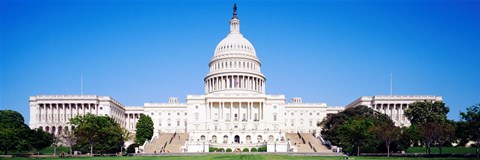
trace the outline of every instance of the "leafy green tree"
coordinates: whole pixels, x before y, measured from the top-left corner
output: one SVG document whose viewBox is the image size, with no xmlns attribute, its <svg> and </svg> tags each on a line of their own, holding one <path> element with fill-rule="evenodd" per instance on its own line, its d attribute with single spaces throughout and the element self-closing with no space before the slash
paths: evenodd
<svg viewBox="0 0 480 160">
<path fill-rule="evenodd" d="M 29 135 L 28 141 L 33 149 L 38 150 L 36 151 L 42 150 L 49 146 L 53 143 L 53 136 L 50 134 L 40 129 L 33 129 L 35 130 L 31 130 Z M 30 150 L 32 150 L 31 148 Z"/>
<path fill-rule="evenodd" d="M 471 138 L 472 133 L 469 132 L 473 131 L 469 129 L 472 128 L 468 126 L 467 122 L 463 121 L 456 121 L 458 122 L 454 122 L 455 126 L 455 142 L 457 142 L 457 146 L 461 146 L 465 147 L 468 142 L 470 141 L 470 136 Z"/>
<path fill-rule="evenodd" d="M 398 141 L 400 149 L 401 150 L 406 150 L 411 146 L 418 146 L 418 145 L 421 140 L 420 134 L 419 132 L 418 125 L 412 125 L 408 127 L 403 127 L 401 133 L 400 139 Z"/>
<path fill-rule="evenodd" d="M 10 150 L 17 149 L 17 145 L 18 146 L 22 149 L 28 148 L 28 142 L 22 141 L 20 140 L 24 140 L 26 138 L 29 131 L 29 127 L 24 124 L 24 120 L 23 116 L 19 113 L 15 111 L 11 110 L 0 110 L 0 147 L 4 152 L 4 154 L 8 154 L 9 149 Z"/>
<path fill-rule="evenodd" d="M 122 143 L 121 132 L 121 128 L 112 118 L 103 116 L 98 116 L 91 114 L 87 114 L 82 116 L 78 116 L 70 120 L 70 123 L 75 126 L 73 131 L 77 138 L 76 147 L 85 152 L 89 150 L 90 154 L 93 156 L 94 151 L 101 154 L 106 153 L 115 153 L 119 151 L 118 143 Z"/>
<path fill-rule="evenodd" d="M 349 148 L 352 147 L 351 150 L 353 154 L 354 151 L 352 150 L 356 149 L 356 153 L 358 157 L 360 153 L 360 148 L 361 146 L 369 144 L 373 138 L 373 136 L 369 130 L 370 127 L 374 126 L 374 122 L 370 119 L 358 118 L 354 118 L 348 120 L 343 124 L 339 126 L 340 139 L 340 143 Z"/>
<path fill-rule="evenodd" d="M 469 139 L 476 142 L 476 155 L 477 159 L 480 159 L 480 154 L 479 156 L 480 149 L 479 151 L 480 143 L 480 104 L 477 104 L 470 107 L 468 107 L 466 112 L 462 112 L 460 113 L 461 117 L 462 120 L 465 121 L 468 127 L 469 128 L 465 131 L 471 134 Z"/>
<path fill-rule="evenodd" d="M 146 141 L 151 139 L 153 135 L 154 128 L 152 119 L 148 116 L 142 114 L 139 119 L 136 125 L 136 130 L 135 143 L 139 144 L 143 144 Z"/>
<path fill-rule="evenodd" d="M 455 131 L 453 124 L 447 121 L 448 122 L 445 122 L 437 123 L 437 126 L 435 131 L 436 137 L 435 141 L 439 150 L 440 155 L 442 153 L 442 149 L 445 144 L 450 142 L 454 137 L 454 129 Z"/>
<path fill-rule="evenodd" d="M 400 137 L 401 133 L 401 129 L 392 124 L 382 123 L 379 125 L 373 126 L 369 128 L 369 131 L 373 133 L 377 139 L 381 139 L 384 142 L 387 149 L 387 157 L 389 157 L 390 151 L 390 146 L 392 142 L 398 140 Z"/>
<path fill-rule="evenodd" d="M 393 125 L 393 121 L 388 116 L 363 105 L 359 105 L 359 106 L 348 108 L 343 111 L 336 114 L 331 114 L 327 115 L 326 119 L 318 125 L 323 128 L 321 132 L 325 139 L 330 141 L 334 145 L 340 146 L 348 151 L 354 152 L 352 146 L 356 145 L 355 146 L 359 152 L 360 147 L 366 144 L 373 144 L 378 143 L 378 140 L 375 140 L 372 133 L 362 132 L 366 130 L 358 131 L 370 135 L 362 135 L 365 139 L 360 142 L 356 144 L 351 144 L 354 142 L 347 139 L 352 139 L 352 137 L 346 137 L 349 136 L 356 136 L 358 135 L 348 133 L 344 134 L 346 132 L 351 129 L 356 127 L 359 128 L 370 126 L 371 123 L 373 126 L 384 123 Z M 348 125 L 344 126 L 348 121 Z"/>
<path fill-rule="evenodd" d="M 409 119 L 412 124 L 420 125 L 429 122 L 443 122 L 447 120 L 447 114 L 449 111 L 449 107 L 448 107 L 444 105 L 446 104 L 440 101 L 430 101 L 424 100 L 426 101 L 421 101 L 415 102 L 410 104 L 408 109 L 405 112 L 405 116 Z"/>
</svg>

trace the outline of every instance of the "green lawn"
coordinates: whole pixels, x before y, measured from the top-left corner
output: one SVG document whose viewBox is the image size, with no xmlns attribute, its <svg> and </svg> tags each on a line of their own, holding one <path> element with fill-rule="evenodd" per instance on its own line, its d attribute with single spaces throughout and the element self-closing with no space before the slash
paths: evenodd
<svg viewBox="0 0 480 160">
<path fill-rule="evenodd" d="M 442 149 L 442 153 L 449 153 L 466 154 L 475 154 L 475 149 L 477 148 L 469 147 L 443 147 Z M 421 147 L 409 147 L 406 152 L 409 153 L 425 153 L 426 149 L 427 148 Z M 439 151 L 438 147 L 432 147 L 431 149 L 431 153 L 439 153 Z"/>
<path fill-rule="evenodd" d="M 134 157 L 92 157 L 70 158 L 65 158 L 61 159 L 80 160 L 84 160 L 82 159 L 89 160 L 155 160 L 159 159 L 166 160 L 193 160 L 191 159 L 200 160 L 209 160 L 213 159 L 224 160 L 289 160 L 293 159 L 304 160 L 339 160 L 345 157 L 323 157 L 301 156 L 275 155 L 268 155 L 270 154 L 262 155 L 236 154 L 222 154 L 220 155 L 193 156 L 156 156 L 150 157 L 152 156 Z M 380 160 L 384 159 L 391 160 L 416 159 L 426 159 L 424 158 L 410 158 L 400 157 L 396 158 L 378 157 L 350 157 L 351 159 L 356 160 Z M 438 160 L 442 159 L 453 160 L 464 160 L 464 158 L 438 158 Z M 16 159 L 28 159 L 26 158 L 9 158 L 13 160 Z M 47 159 L 52 159 L 51 157 Z"/>
</svg>

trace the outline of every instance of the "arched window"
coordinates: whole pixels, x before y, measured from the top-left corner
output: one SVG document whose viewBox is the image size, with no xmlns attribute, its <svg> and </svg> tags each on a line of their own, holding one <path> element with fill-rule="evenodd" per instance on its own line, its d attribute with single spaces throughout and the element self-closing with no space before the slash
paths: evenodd
<svg viewBox="0 0 480 160">
<path fill-rule="evenodd" d="M 228 137 L 229 136 L 225 135 L 223 137 L 223 143 L 228 143 Z"/>
</svg>

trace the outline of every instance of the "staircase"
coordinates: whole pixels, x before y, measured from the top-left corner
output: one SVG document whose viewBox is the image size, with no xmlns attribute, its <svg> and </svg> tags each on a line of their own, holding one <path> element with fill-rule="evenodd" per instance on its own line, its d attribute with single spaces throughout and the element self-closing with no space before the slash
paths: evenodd
<svg viewBox="0 0 480 160">
<path fill-rule="evenodd" d="M 314 150 L 309 146 L 308 142 L 305 141 L 301 139 L 301 137 L 296 133 L 287 133 L 286 135 L 287 139 L 289 139 L 291 143 L 292 144 L 297 148 L 297 152 L 314 152 Z"/>
<path fill-rule="evenodd" d="M 161 133 L 157 138 L 153 139 L 151 143 L 150 143 L 145 146 L 144 153 L 159 153 L 163 148 L 168 141 L 170 141 L 170 140 L 174 134 L 175 133 Z"/>
<path fill-rule="evenodd" d="M 174 152 L 181 152 L 181 148 L 185 143 L 189 137 L 188 133 L 160 133 L 158 137 L 154 139 L 151 143 L 146 145 L 144 151 L 144 153 L 160 153 L 165 152 L 169 153 Z"/>
<path fill-rule="evenodd" d="M 175 153 L 182 152 L 181 147 L 186 144 L 185 143 L 187 140 L 189 136 L 189 134 L 187 133 L 178 133 L 171 139 L 171 143 L 168 144 L 165 149 L 167 153 L 168 152 L 173 152 Z"/>
<path fill-rule="evenodd" d="M 315 149 L 313 150 L 317 152 L 328 153 L 333 153 L 333 151 L 329 150 L 326 146 L 321 143 L 322 142 L 310 133 L 300 133 L 301 137 L 303 137 L 307 144 L 311 145 L 313 147 L 310 147 Z"/>
</svg>

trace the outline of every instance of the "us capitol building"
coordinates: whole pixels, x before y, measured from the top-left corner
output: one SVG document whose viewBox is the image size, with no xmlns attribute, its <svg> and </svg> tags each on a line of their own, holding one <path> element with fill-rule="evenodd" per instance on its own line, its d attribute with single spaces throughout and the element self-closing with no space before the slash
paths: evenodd
<svg viewBox="0 0 480 160">
<path fill-rule="evenodd" d="M 325 103 L 304 103 L 301 98 L 294 98 L 288 102 L 284 95 L 270 95 L 265 93 L 266 83 L 266 78 L 261 70 L 261 63 L 256 54 L 255 48 L 243 35 L 240 31 L 240 22 L 234 6 L 233 16 L 230 20 L 230 33 L 216 46 L 213 57 L 209 63 L 209 73 L 204 77 L 205 94 L 197 95 L 187 95 L 185 103 L 181 103 L 179 99 L 174 97 L 169 98 L 167 103 L 146 103 L 142 106 L 125 106 L 108 96 L 84 95 L 45 95 L 31 96 L 29 100 L 30 108 L 30 128 L 39 128 L 58 135 L 63 130 L 71 130 L 72 126 L 68 124 L 68 119 L 89 113 L 97 115 L 110 116 L 123 127 L 134 133 L 137 122 L 141 114 L 150 116 L 154 123 L 154 135 L 152 140 L 145 142 L 140 148 L 140 152 L 150 153 L 168 150 L 172 152 L 208 152 L 208 147 L 239 149 L 267 146 L 268 152 L 285 152 L 289 151 L 320 152 L 323 146 L 318 146 L 323 140 L 320 134 L 321 128 L 316 125 L 329 114 L 335 114 L 349 107 L 360 105 L 365 105 L 388 115 L 399 126 L 406 126 L 410 125 L 409 121 L 405 118 L 404 113 L 410 103 L 424 100 L 443 101 L 440 96 L 418 96 L 414 95 L 404 96 L 389 95 L 385 96 L 364 96 L 345 106 L 329 106 Z M 300 138 L 309 141 L 310 145 L 296 141 Z"/>
</svg>

